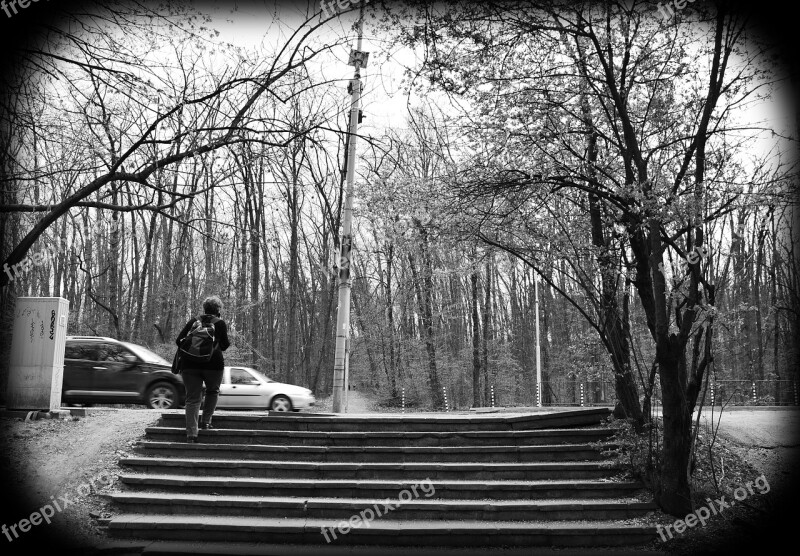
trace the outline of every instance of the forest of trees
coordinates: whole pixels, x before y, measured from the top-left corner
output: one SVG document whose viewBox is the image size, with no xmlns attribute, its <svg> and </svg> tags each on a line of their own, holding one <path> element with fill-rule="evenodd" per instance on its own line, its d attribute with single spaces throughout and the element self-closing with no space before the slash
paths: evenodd
<svg viewBox="0 0 800 556">
<path fill-rule="evenodd" d="M 796 403 L 800 281 L 797 244 L 795 143 L 779 136 L 764 145 L 773 130 L 747 115 L 787 78 L 766 44 L 738 14 L 696 5 L 686 19 L 664 24 L 650 8 L 624 2 L 555 10 L 532 3 L 368 5 L 370 34 L 385 36 L 386 52 L 374 52 L 366 76 L 397 48 L 419 52 L 419 67 L 409 68 L 408 88 L 416 100 L 398 128 L 363 127 L 358 155 L 353 272 L 351 384 L 395 405 L 403 388 L 411 406 L 442 409 L 442 387 L 452 407 L 488 406 L 492 387 L 499 405 L 535 405 L 535 283 L 538 279 L 544 403 L 575 404 L 583 383 L 592 402 L 620 400 L 629 416 L 647 421 L 652 395 L 699 400 L 706 380 L 771 380 L 758 394 L 763 403 Z M 247 49 L 218 40 L 213 18 L 187 6 L 156 13 L 143 5 L 111 2 L 52 27 L 23 51 L 2 85 L 0 153 L 0 262 L 15 270 L 0 273 L 2 319 L 7 328 L 17 296 L 62 296 L 70 301 L 68 333 L 110 336 L 142 344 L 170 358 L 175 335 L 208 294 L 220 295 L 233 341 L 227 360 L 256 367 L 277 380 L 308 386 L 321 398 L 331 392 L 336 311 L 336 265 L 342 212 L 351 30 L 329 24 L 318 10 L 265 21 L 265 41 Z M 55 255 L 18 266 L 25 258 L 54 246 Z M 0 380 L 6 381 L 8 356 L 1 356 Z M 661 392 L 674 374 L 676 389 Z"/>
</svg>

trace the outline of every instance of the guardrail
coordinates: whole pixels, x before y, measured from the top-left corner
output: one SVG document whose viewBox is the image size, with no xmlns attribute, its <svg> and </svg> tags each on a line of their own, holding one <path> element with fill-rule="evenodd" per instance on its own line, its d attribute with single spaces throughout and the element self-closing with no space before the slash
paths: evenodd
<svg viewBox="0 0 800 556">
<path fill-rule="evenodd" d="M 792 380 L 717 380 L 709 383 L 702 405 L 705 407 L 716 406 L 800 406 L 800 383 Z M 554 380 L 542 382 L 542 406 L 605 407 L 613 407 L 616 403 L 615 384 L 611 381 L 577 380 Z M 403 386 L 396 401 L 398 411 L 404 413 L 422 411 L 458 411 L 471 408 L 471 403 L 457 403 L 456 398 L 448 387 L 442 387 L 442 405 L 434 409 L 423 409 L 409 399 L 409 390 Z M 518 395 L 512 400 L 504 399 L 503 390 L 492 384 L 488 390 L 485 408 L 500 407 L 530 407 L 536 405 L 535 393 L 537 389 L 533 388 L 533 399 Z M 656 382 L 650 404 L 654 407 L 662 403 L 659 384 Z M 640 386 L 639 395 L 643 396 Z"/>
<path fill-rule="evenodd" d="M 703 404 L 704 406 L 739 405 L 743 406 L 784 405 L 800 405 L 800 389 L 797 381 L 787 380 L 719 380 L 710 382 Z M 542 406 L 613 406 L 616 402 L 616 395 L 614 383 L 609 381 L 561 380 L 542 382 Z M 654 402 L 661 402 L 660 388 L 656 384 L 652 398 Z"/>
</svg>

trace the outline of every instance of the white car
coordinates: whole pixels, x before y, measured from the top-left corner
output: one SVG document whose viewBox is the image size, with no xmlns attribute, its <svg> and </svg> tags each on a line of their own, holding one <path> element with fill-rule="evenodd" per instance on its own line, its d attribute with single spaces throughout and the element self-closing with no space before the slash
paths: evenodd
<svg viewBox="0 0 800 556">
<path fill-rule="evenodd" d="M 221 409 L 253 409 L 268 410 L 280 412 L 297 411 L 315 406 L 315 398 L 312 391 L 303 387 L 273 381 L 254 369 L 245 367 L 225 367 L 217 407 Z"/>
</svg>

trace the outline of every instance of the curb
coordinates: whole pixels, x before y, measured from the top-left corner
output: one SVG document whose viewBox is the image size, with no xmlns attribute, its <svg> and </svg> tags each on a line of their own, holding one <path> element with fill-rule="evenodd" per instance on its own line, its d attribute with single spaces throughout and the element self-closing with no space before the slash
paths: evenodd
<svg viewBox="0 0 800 556">
<path fill-rule="evenodd" d="M 750 411 L 795 411 L 800 410 L 800 406 L 793 405 L 771 406 L 740 406 L 728 406 L 723 409 L 718 406 L 714 406 L 714 413 L 717 414 L 721 412 Z M 703 409 L 703 414 L 711 414 L 711 406 L 705 406 Z"/>
<path fill-rule="evenodd" d="M 0 411 L 0 419 L 22 419 L 26 421 L 42 420 L 47 419 L 61 419 L 63 420 L 71 418 L 71 414 L 69 410 L 54 410 L 50 411 L 44 410 L 8 410 L 4 409 Z"/>
<path fill-rule="evenodd" d="M 30 421 L 50 419 L 55 419 L 66 420 L 72 417 L 85 417 L 111 411 L 116 411 L 116 409 L 110 408 L 64 408 L 56 410 L 11 410 L 3 408 L 0 411 L 0 419 L 21 419 L 25 421 Z"/>
<path fill-rule="evenodd" d="M 117 408 L 88 408 L 83 407 L 79 408 L 68 408 L 68 410 L 72 416 L 83 417 L 109 412 L 116 412 L 120 410 Z"/>
</svg>

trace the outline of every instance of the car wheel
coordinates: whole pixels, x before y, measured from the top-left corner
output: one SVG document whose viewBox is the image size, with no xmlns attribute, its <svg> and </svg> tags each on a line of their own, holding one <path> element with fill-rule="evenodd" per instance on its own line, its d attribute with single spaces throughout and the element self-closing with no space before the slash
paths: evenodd
<svg viewBox="0 0 800 556">
<path fill-rule="evenodd" d="M 146 402 L 147 406 L 153 409 L 169 409 L 176 406 L 178 397 L 175 387 L 168 383 L 164 382 L 160 382 L 153 385 L 148 391 L 146 398 Z"/>
<path fill-rule="evenodd" d="M 270 410 L 278 412 L 287 412 L 292 411 L 292 404 L 289 398 L 283 395 L 278 395 L 273 398 L 270 404 Z"/>
</svg>

